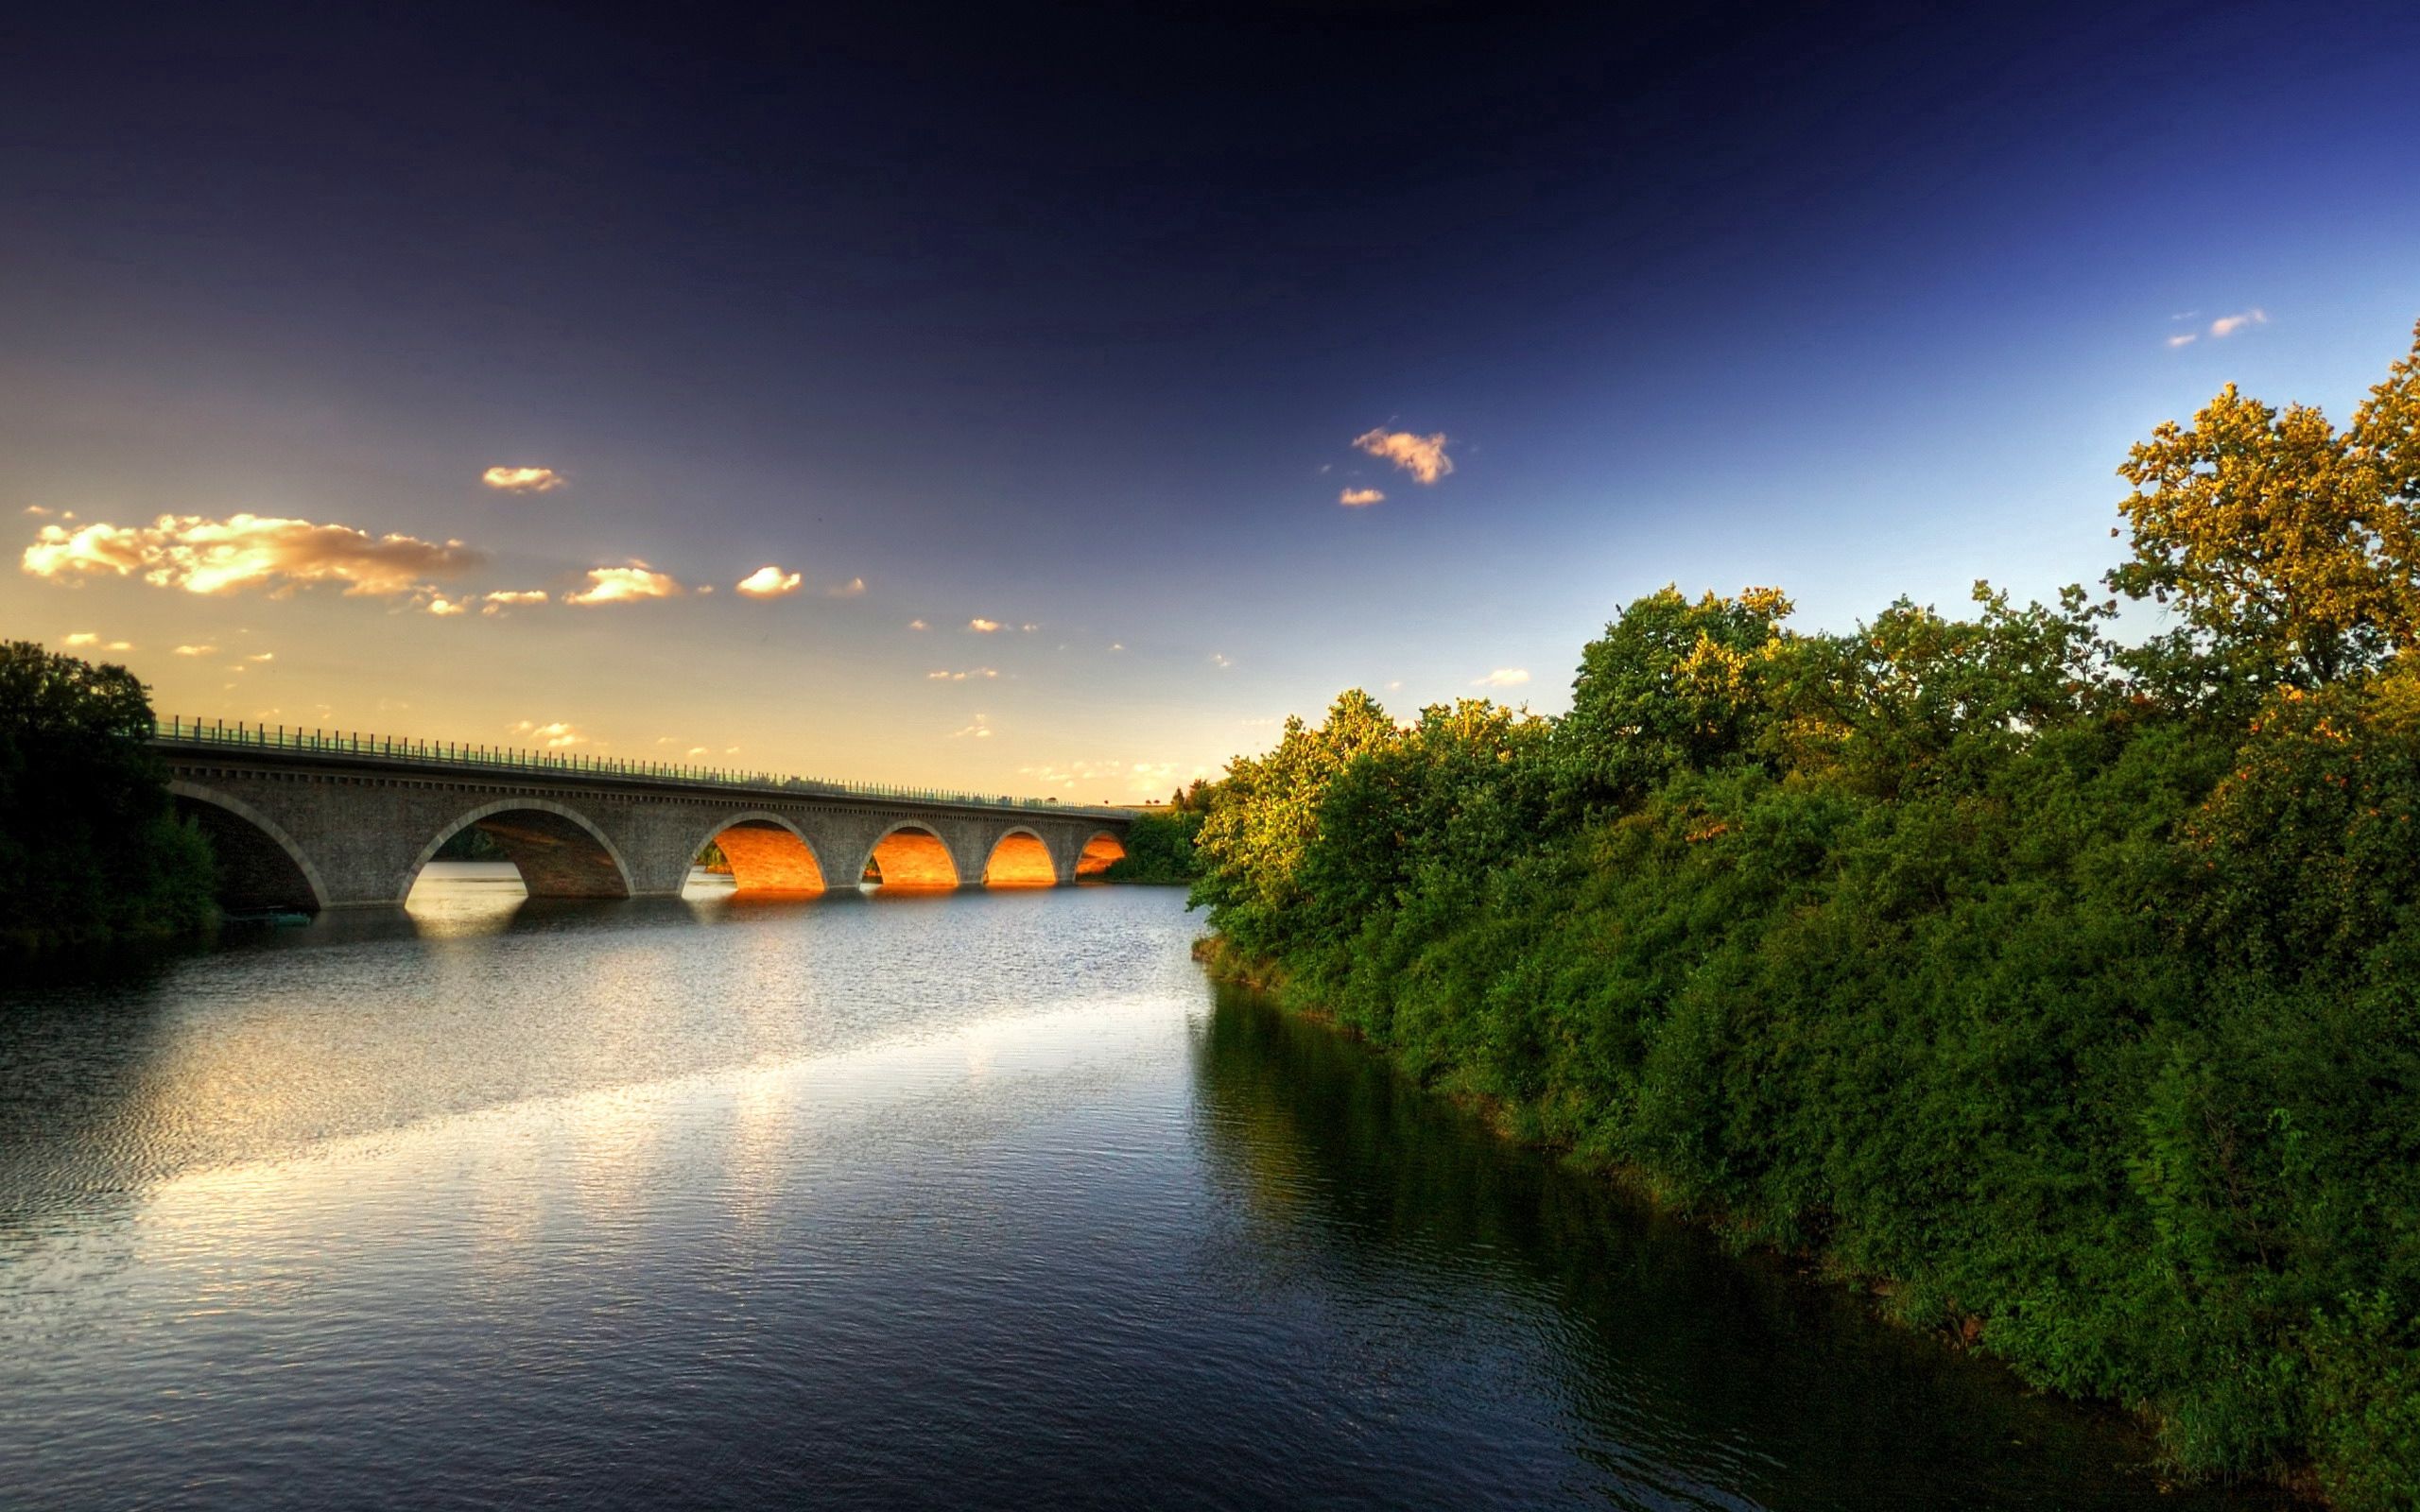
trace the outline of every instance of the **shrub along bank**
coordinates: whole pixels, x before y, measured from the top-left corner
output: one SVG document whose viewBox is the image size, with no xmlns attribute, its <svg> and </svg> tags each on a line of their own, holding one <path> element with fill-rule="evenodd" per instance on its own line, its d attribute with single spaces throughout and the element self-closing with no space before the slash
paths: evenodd
<svg viewBox="0 0 2420 1512">
<path fill-rule="evenodd" d="M 1568 1150 L 1754 1240 L 1821 1255 L 1841 1274 L 1876 1281 L 1893 1314 L 2001 1356 L 2031 1382 L 2144 1412 L 2182 1469 L 2309 1477 L 2348 1508 L 2420 1502 L 2420 334 L 2342 431 L 2308 409 L 2273 410 L 2226 389 L 2187 426 L 2164 425 L 2125 465 L 2133 551 L 2109 586 L 2167 604 L 2176 629 L 2148 644 L 2114 644 L 2107 600 L 2018 607 L 1982 586 L 1963 618 L 1900 602 L 1848 634 L 1795 633 L 1780 593 L 1643 597 L 1582 651 L 1570 713 L 1551 722 L 1473 699 L 1399 723 L 1358 691 L 1227 772 L 1201 827 L 1198 885 L 1228 961 L 1276 976 L 1285 1001 L 1335 1016 L 1438 1088 L 1492 1102 L 1511 1133 Z"/>
</svg>

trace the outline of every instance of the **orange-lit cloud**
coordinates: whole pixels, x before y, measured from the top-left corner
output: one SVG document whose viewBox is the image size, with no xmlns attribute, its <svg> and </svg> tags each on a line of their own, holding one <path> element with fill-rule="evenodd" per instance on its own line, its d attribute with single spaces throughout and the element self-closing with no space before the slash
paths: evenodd
<svg viewBox="0 0 2420 1512">
<path fill-rule="evenodd" d="M 978 713 L 973 716 L 973 723 L 950 733 L 949 738 L 954 739 L 969 737 L 979 739 L 991 738 L 993 734 L 985 714 Z"/>
<path fill-rule="evenodd" d="M 1348 507 L 1362 507 L 1381 502 L 1387 497 L 1381 490 L 1374 488 L 1347 488 L 1340 491 L 1338 503 Z"/>
<path fill-rule="evenodd" d="M 919 631 L 928 630 L 929 627 L 927 622 L 920 617 L 911 621 L 908 627 L 912 630 Z"/>
<path fill-rule="evenodd" d="M 457 616 L 467 612 L 467 605 L 463 601 L 448 599 L 441 595 L 433 597 L 426 606 L 426 611 L 434 616 L 444 617 Z"/>
<path fill-rule="evenodd" d="M 564 603 L 581 606 L 598 606 L 674 597 L 686 592 L 670 575 L 652 570 L 644 561 L 634 560 L 629 566 L 594 568 L 587 573 L 590 587 L 563 595 Z"/>
<path fill-rule="evenodd" d="M 796 593 L 802 585 L 802 575 L 796 572 L 785 573 L 779 567 L 769 564 L 761 567 L 735 584 L 735 591 L 745 596 L 762 599 L 777 598 Z"/>
<path fill-rule="evenodd" d="M 996 679 L 999 675 L 996 670 L 989 667 L 979 667 L 955 672 L 945 669 L 930 671 L 926 675 L 928 680 L 964 681 L 971 679 L 984 680 Z"/>
<path fill-rule="evenodd" d="M 588 738 L 568 723 L 560 721 L 541 724 L 525 719 L 508 728 L 510 732 L 549 749 L 560 749 L 587 742 Z"/>
<path fill-rule="evenodd" d="M 999 622 L 984 618 L 977 617 L 970 620 L 967 628 L 972 632 L 985 634 L 994 633 L 1002 627 Z"/>
<path fill-rule="evenodd" d="M 862 576 L 856 576 L 844 583 L 830 585 L 825 591 L 827 596 L 839 597 L 849 597 L 861 596 L 866 591 L 866 585 Z"/>
<path fill-rule="evenodd" d="M 1449 438 L 1442 432 L 1424 437 L 1406 432 L 1390 432 L 1374 428 L 1356 438 L 1353 445 L 1370 455 L 1386 459 L 1411 474 L 1422 485 L 1432 485 L 1454 471 L 1454 464 L 1444 452 Z"/>
<path fill-rule="evenodd" d="M 544 493 L 567 485 L 567 480 L 550 468 L 493 466 L 484 470 L 480 480 L 488 489 L 515 493 Z"/>
<path fill-rule="evenodd" d="M 63 644 L 68 647 L 89 646 L 96 644 L 99 638 L 95 632 L 74 632 L 65 637 Z"/>
<path fill-rule="evenodd" d="M 184 657 L 204 657 L 214 654 L 217 649 L 215 645 L 205 644 L 181 644 L 173 648 L 172 654 Z"/>
<path fill-rule="evenodd" d="M 1530 675 L 1526 669 L 1514 668 L 1498 668 L 1476 681 L 1474 685 L 1503 688 L 1527 684 L 1530 679 Z"/>
<path fill-rule="evenodd" d="M 244 513 L 220 521 L 201 517 L 163 515 L 149 526 L 120 527 L 100 522 L 76 529 L 47 524 L 23 555 L 23 569 L 37 576 L 63 580 L 102 574 L 123 576 L 138 573 L 149 583 L 211 596 L 262 588 L 279 595 L 317 583 L 342 583 L 347 595 L 396 596 L 421 589 L 428 578 L 456 576 L 484 559 L 458 540 L 439 544 L 398 533 L 377 538 L 352 527 Z"/>
</svg>

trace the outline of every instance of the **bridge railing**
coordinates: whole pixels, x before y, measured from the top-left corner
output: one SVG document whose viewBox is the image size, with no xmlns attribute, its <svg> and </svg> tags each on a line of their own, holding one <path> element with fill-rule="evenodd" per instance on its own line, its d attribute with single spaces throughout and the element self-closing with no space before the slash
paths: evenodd
<svg viewBox="0 0 2420 1512">
<path fill-rule="evenodd" d="M 258 749 L 375 757 L 489 771 L 620 777 L 737 788 L 781 796 L 827 796 L 936 802 L 1063 814 L 1127 817 L 1131 811 L 1116 808 L 1064 804 L 1053 799 L 993 795 L 596 756 L 567 751 L 541 750 L 256 723 L 172 718 L 154 721 L 155 739 Z"/>
</svg>

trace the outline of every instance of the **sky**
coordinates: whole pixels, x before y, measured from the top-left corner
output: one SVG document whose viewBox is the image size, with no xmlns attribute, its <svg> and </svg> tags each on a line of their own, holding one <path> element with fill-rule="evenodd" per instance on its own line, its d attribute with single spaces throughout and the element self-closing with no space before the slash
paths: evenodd
<svg viewBox="0 0 2420 1512">
<path fill-rule="evenodd" d="M 1560 712 L 1582 644 L 1642 593 L 1785 587 L 1803 628 L 1846 628 L 1901 594 L 1955 610 L 1977 577 L 2040 598 L 2109 568 L 2125 448 L 2225 384 L 2344 414 L 2411 343 L 2420 287 L 2420 9 L 2379 4 L 1702 9 L 1658 20 L 1479 5 L 794 7 L 771 17 L 691 5 L 619 21 L 592 7 L 12 7 L 0 21 L 0 518 L 20 568 L 0 575 L 0 633 L 131 666 L 170 713 L 1097 801 L 1165 794 L 1360 685 L 1396 711 L 1482 695 Z"/>
</svg>

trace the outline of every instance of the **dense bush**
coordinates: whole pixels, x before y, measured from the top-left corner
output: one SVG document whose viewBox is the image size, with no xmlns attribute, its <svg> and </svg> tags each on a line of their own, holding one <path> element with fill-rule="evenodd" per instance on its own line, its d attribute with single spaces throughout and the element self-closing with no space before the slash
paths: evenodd
<svg viewBox="0 0 2420 1512">
<path fill-rule="evenodd" d="M 28 642 L 0 644 L 0 940 L 24 949 L 206 928 L 212 920 L 213 861 L 205 840 L 174 814 L 164 768 L 148 747 L 152 713 L 143 685 L 125 669 L 52 654 Z"/>
<path fill-rule="evenodd" d="M 2345 1506 L 2406 1506 L 2420 1499 L 2420 343 L 2340 435 L 2312 410 L 2272 411 L 2225 391 L 2190 427 L 2166 426 L 2128 460 L 2135 554 L 2110 586 L 2170 603 L 2183 628 L 2133 647 L 2103 637 L 2112 607 L 2071 589 L 2057 605 L 2017 607 L 1983 587 L 1966 619 L 1901 602 L 1847 635 L 1793 633 L 1780 593 L 1644 597 L 1582 653 L 1570 714 L 1556 722 L 1469 702 L 1400 724 L 1361 692 L 1229 771 L 1200 838 L 1206 872 L 1195 890 L 1228 950 L 1276 972 L 1287 1001 L 1336 1016 L 1440 1088 L 1490 1102 L 1515 1135 L 1558 1145 L 1756 1240 L 1821 1255 L 1841 1274 L 1875 1281 L 1893 1314 L 1996 1353 L 2041 1385 L 2124 1401 L 2150 1416 L 2180 1468 L 2212 1473 L 2312 1471 Z"/>
</svg>

